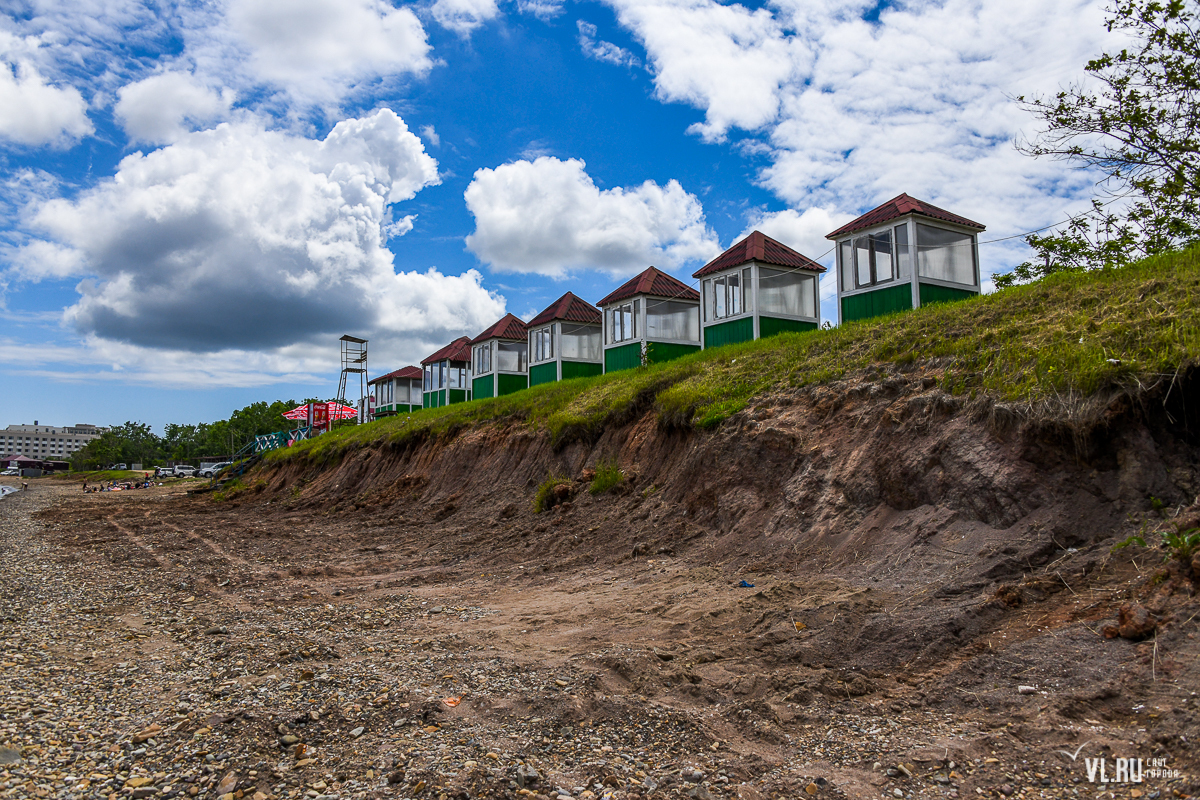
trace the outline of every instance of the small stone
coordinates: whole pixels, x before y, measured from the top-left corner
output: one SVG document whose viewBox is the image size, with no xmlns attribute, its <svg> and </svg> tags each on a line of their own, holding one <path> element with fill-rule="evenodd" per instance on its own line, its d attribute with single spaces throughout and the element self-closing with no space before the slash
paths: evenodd
<svg viewBox="0 0 1200 800">
<path fill-rule="evenodd" d="M 399 769 L 390 774 L 387 779 L 387 783 L 390 785 L 397 785 L 404 782 L 405 776 L 405 772 L 403 769 Z"/>
<path fill-rule="evenodd" d="M 139 776 L 131 778 L 125 782 L 125 785 L 130 788 L 134 789 L 145 786 L 153 783 L 153 779 L 146 776 Z"/>
<path fill-rule="evenodd" d="M 806 793 L 810 795 L 815 795 L 819 792 L 819 788 L 816 783 L 810 782 L 805 789 Z"/>
<path fill-rule="evenodd" d="M 356 738 L 362 735 L 365 731 L 365 727 L 360 726 L 351 730 L 350 733 L 351 736 Z"/>
<path fill-rule="evenodd" d="M 1003 795 L 1007 797 L 1013 795 L 1016 789 L 1010 784 L 1005 783 L 998 787 L 998 791 Z"/>
<path fill-rule="evenodd" d="M 555 684 L 560 687 L 565 687 L 569 684 L 567 681 L 560 679 L 556 679 Z"/>
<path fill-rule="evenodd" d="M 1118 613 L 1118 630 L 1121 637 L 1134 640 L 1144 639 L 1154 632 L 1157 623 L 1146 608 L 1140 604 L 1133 601 L 1127 601 L 1120 606 Z"/>
<path fill-rule="evenodd" d="M 224 795 L 233 792 L 237 785 L 238 781 L 237 773 L 230 771 L 219 783 L 215 792 L 219 795 Z"/>
<path fill-rule="evenodd" d="M 523 764 L 518 766 L 516 773 L 516 780 L 519 786 L 523 788 L 535 785 L 539 782 L 541 776 L 534 767 Z"/>
<path fill-rule="evenodd" d="M 300 742 L 299 737 L 291 734 L 288 734 L 281 737 L 280 740 L 281 744 L 285 746 L 291 746 Z"/>
<path fill-rule="evenodd" d="M 1018 693 L 1022 695 L 1029 695 L 1036 694 L 1038 690 L 1036 686 L 1030 685 L 1018 685 Z"/>
<path fill-rule="evenodd" d="M 441 614 L 444 610 L 442 606 L 435 606 L 430 609 L 430 614 Z"/>
<path fill-rule="evenodd" d="M 152 796 L 158 793 L 158 789 L 152 785 L 132 790 L 129 796 L 135 799 L 133 800 L 141 800 Z"/>
<path fill-rule="evenodd" d="M 10 747 L 0 747 L 0 765 L 7 765 L 16 763 L 21 760 L 20 752 Z"/>
<path fill-rule="evenodd" d="M 893 795 L 898 798 L 903 798 L 904 795 L 902 790 L 898 789 L 893 789 Z"/>
<path fill-rule="evenodd" d="M 204 631 L 204 635 L 224 635 L 229 633 L 228 628 L 224 626 L 215 626 L 208 628 Z"/>
</svg>

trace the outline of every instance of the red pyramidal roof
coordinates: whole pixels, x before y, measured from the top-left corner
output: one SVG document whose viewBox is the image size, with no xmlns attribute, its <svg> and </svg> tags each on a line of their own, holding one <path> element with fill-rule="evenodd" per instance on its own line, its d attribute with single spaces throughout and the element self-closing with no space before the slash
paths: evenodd
<svg viewBox="0 0 1200 800">
<path fill-rule="evenodd" d="M 368 382 L 372 384 L 391 379 L 422 379 L 423 375 L 422 371 L 419 367 L 413 366 L 407 366 L 400 369 L 378 377 Z"/>
<path fill-rule="evenodd" d="M 985 226 L 902 193 L 825 236 L 829 239 L 837 239 L 854 232 L 878 225 L 910 214 L 914 214 L 953 223 L 982 231 Z"/>
<path fill-rule="evenodd" d="M 477 344 L 492 338 L 520 341 L 527 339 L 527 329 L 525 323 L 509 312 L 500 320 L 488 328 L 472 340 L 470 344 Z"/>
<path fill-rule="evenodd" d="M 651 266 L 598 302 L 597 306 L 601 307 L 638 295 L 643 295 L 699 301 L 699 293 L 675 278 Z"/>
<path fill-rule="evenodd" d="M 439 362 L 444 360 L 457 361 L 471 361 L 470 339 L 464 335 L 451 343 L 432 354 L 422 361 L 422 365 Z"/>
<path fill-rule="evenodd" d="M 810 270 L 816 272 L 825 272 L 826 268 L 809 258 L 758 231 L 754 231 L 744 239 L 735 244 L 715 259 L 693 274 L 693 277 L 699 277 L 739 266 L 753 261 L 778 266 Z"/>
<path fill-rule="evenodd" d="M 536 316 L 527 324 L 527 328 L 532 328 L 536 326 L 558 320 L 597 324 L 601 323 L 602 315 L 596 308 L 572 293 L 568 292 Z"/>
</svg>

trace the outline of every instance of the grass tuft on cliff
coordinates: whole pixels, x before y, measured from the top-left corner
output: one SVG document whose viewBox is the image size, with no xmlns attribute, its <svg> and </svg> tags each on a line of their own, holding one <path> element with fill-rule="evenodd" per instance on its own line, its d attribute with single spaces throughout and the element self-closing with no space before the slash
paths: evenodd
<svg viewBox="0 0 1200 800">
<path fill-rule="evenodd" d="M 401 445 L 492 421 L 548 430 L 556 445 L 596 436 L 606 426 L 624 423 L 651 406 L 670 424 L 711 429 L 747 406 L 753 398 L 778 388 L 820 384 L 875 366 L 933 362 L 943 389 L 959 395 L 985 394 L 999 401 L 1034 403 L 1067 397 L 1086 397 L 1104 389 L 1136 389 L 1169 379 L 1200 356 L 1200 246 L 1156 257 L 1122 269 L 1052 275 L 1040 281 L 959 302 L 939 304 L 869 320 L 848 323 L 831 330 L 783 334 L 762 340 L 710 349 L 668 363 L 539 386 L 507 396 L 422 411 L 347 428 L 268 454 L 270 460 L 300 457 L 322 462 L 361 445 L 388 442 Z"/>
</svg>

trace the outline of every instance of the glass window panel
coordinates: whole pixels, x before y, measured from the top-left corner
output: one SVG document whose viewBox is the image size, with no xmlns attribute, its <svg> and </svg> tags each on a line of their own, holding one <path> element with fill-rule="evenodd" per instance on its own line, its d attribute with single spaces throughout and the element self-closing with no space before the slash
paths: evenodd
<svg viewBox="0 0 1200 800">
<path fill-rule="evenodd" d="M 726 293 L 726 281 L 724 276 L 713 280 L 713 297 L 714 319 L 722 319 L 727 316 Z"/>
<path fill-rule="evenodd" d="M 875 268 L 874 283 L 880 283 L 892 280 L 894 276 L 893 269 L 891 239 L 891 231 L 880 232 L 870 236 Z"/>
<path fill-rule="evenodd" d="M 752 284 L 751 277 L 751 268 L 743 269 L 741 287 L 741 302 L 740 304 L 742 312 L 747 312 L 751 310 L 749 305 L 752 300 L 752 295 L 751 288 Z"/>
<path fill-rule="evenodd" d="M 527 368 L 527 353 L 528 347 L 526 342 L 497 342 L 496 367 L 497 371 L 514 372 L 525 372 Z"/>
<path fill-rule="evenodd" d="M 654 340 L 669 340 L 695 342 L 699 342 L 699 309 L 695 303 L 665 300 L 661 301 L 647 300 L 646 338 Z"/>
<path fill-rule="evenodd" d="M 855 274 L 856 286 L 860 287 L 872 285 L 870 238 L 865 236 L 854 239 L 855 267 Z"/>
<path fill-rule="evenodd" d="M 917 260 L 919 276 L 972 286 L 976 285 L 975 278 L 973 239 L 972 235 L 917 223 Z"/>
<path fill-rule="evenodd" d="M 423 370 L 423 390 L 428 392 L 431 388 L 431 370 L 430 366 L 426 365 Z"/>
<path fill-rule="evenodd" d="M 842 290 L 847 291 L 855 289 L 853 259 L 852 240 L 848 239 L 839 243 L 838 252 L 838 258 L 839 268 Z"/>
<path fill-rule="evenodd" d="M 711 289 L 711 280 L 705 279 L 702 284 L 701 298 L 703 309 L 704 321 L 710 321 L 713 319 L 712 314 Z"/>
<path fill-rule="evenodd" d="M 410 403 L 410 381 L 395 381 L 395 392 L 392 402 L 405 403 Z"/>
<path fill-rule="evenodd" d="M 905 224 L 894 227 L 895 243 L 895 258 L 897 273 L 900 278 L 911 278 L 911 252 L 909 247 L 908 226 Z"/>
<path fill-rule="evenodd" d="M 727 308 L 729 316 L 741 314 L 743 310 L 742 301 L 742 284 L 740 274 L 735 273 L 727 276 L 728 294 Z"/>
<path fill-rule="evenodd" d="M 794 271 L 777 270 L 760 267 L 759 302 L 759 314 L 814 317 L 812 296 L 814 279 L 810 276 Z"/>
<path fill-rule="evenodd" d="M 601 357 L 601 336 L 600 325 L 574 325 L 563 323 L 561 337 L 561 355 L 563 359 L 586 361 L 599 361 Z"/>
</svg>

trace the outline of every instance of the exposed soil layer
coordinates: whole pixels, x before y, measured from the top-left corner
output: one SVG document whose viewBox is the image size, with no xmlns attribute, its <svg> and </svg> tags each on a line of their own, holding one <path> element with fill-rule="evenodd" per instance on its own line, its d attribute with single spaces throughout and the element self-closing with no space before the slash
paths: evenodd
<svg viewBox="0 0 1200 800">
<path fill-rule="evenodd" d="M 228 757 L 186 776 L 175 766 L 172 791 L 210 798 L 227 772 L 244 793 L 284 797 L 300 792 L 397 797 L 574 797 L 1019 796 L 1186 796 L 1199 790 L 1200 603 L 1191 561 L 1165 561 L 1162 548 L 1113 545 L 1141 531 L 1152 546 L 1161 531 L 1200 522 L 1200 392 L 1186 379 L 1165 396 L 1094 407 L 1087 425 L 953 397 L 936 389 L 936 374 L 883 375 L 771 396 L 710 434 L 664 428 L 652 412 L 589 443 L 554 450 L 544 434 L 492 426 L 417 445 L 361 449 L 328 466 L 289 461 L 260 471 L 235 498 L 184 497 L 177 491 L 54 497 L 31 536 L 51 547 L 58 564 L 97 597 L 93 633 L 105 642 L 88 657 L 62 645 L 46 651 L 77 670 L 104 673 L 158 655 L 158 693 L 130 711 L 119 745 L 150 724 L 177 725 L 171 757 L 186 765 L 199 751 Z M 1087 766 L 1103 756 L 1110 781 L 1119 759 L 1143 759 L 1143 783 L 1130 786 L 1090 782 Z M 587 483 L 601 459 L 619 462 L 626 478 L 612 490 L 593 497 Z M 39 637 L 19 586 L 6 593 L 11 625 Z M 536 488 L 552 474 L 570 479 L 543 514 L 532 510 Z M 162 628 L 158 637 L 122 639 L 131 614 Z M 0 502 L 0 516 L 28 510 L 31 495 Z M 1160 758 L 1168 776 L 1150 772 Z"/>
</svg>

